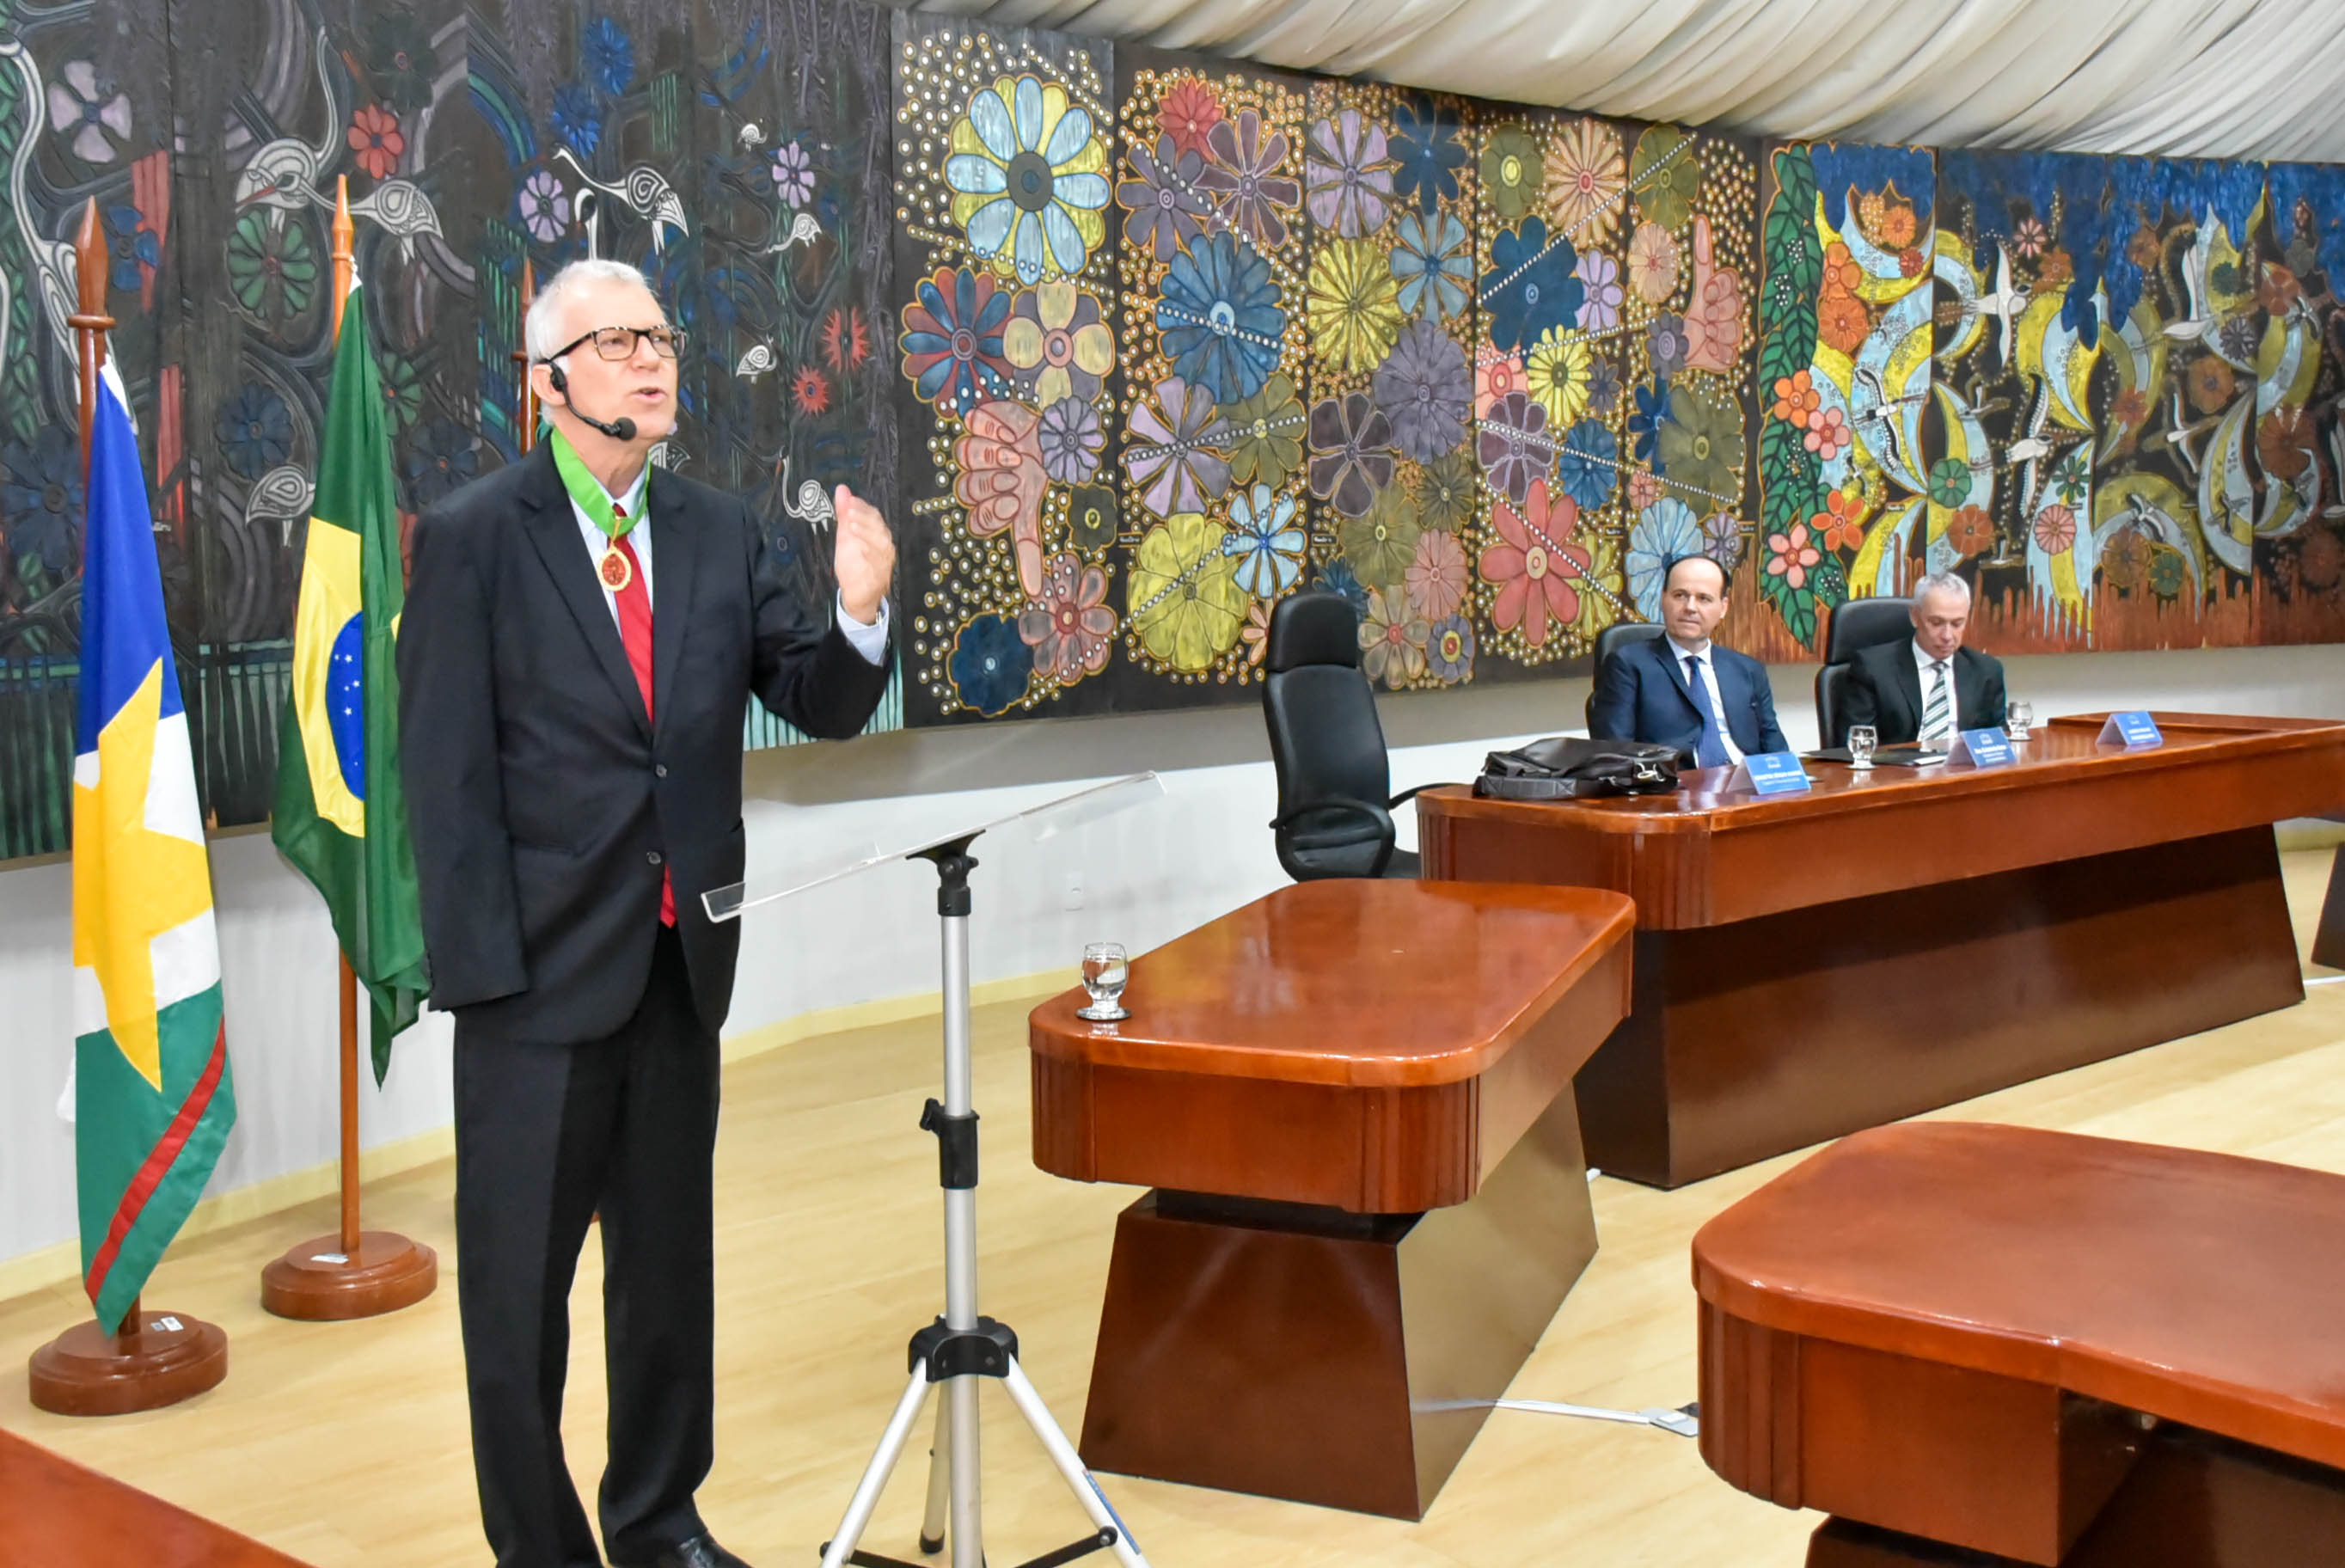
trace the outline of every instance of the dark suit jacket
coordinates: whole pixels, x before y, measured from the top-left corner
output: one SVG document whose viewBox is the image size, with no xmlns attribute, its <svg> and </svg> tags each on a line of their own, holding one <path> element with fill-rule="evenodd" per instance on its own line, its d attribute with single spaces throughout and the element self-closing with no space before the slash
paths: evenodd
<svg viewBox="0 0 2345 1568">
<path fill-rule="evenodd" d="M 1853 660 L 1842 695 L 1842 718 L 1845 726 L 1872 725 L 1882 746 L 1912 744 L 1918 737 L 1925 700 L 1911 638 L 1860 649 Z M 1953 662 L 1957 728 L 1965 730 L 2001 727 L 2005 723 L 2006 700 L 2003 667 L 1998 660 L 1965 647 L 1958 648 Z"/>
<path fill-rule="evenodd" d="M 1630 643 L 1618 649 L 1597 673 L 1589 718 L 1591 737 L 1674 745 L 1691 754 L 1698 749 L 1702 718 L 1690 693 L 1683 665 L 1674 645 L 1664 636 Z M 1711 655 L 1722 706 L 1721 720 L 1734 742 L 1747 756 L 1790 749 L 1777 722 L 1765 667 L 1756 660 L 1712 643 Z"/>
<path fill-rule="evenodd" d="M 658 929 L 663 870 L 671 871 L 696 1013 L 712 1033 L 725 1022 L 734 983 L 739 926 L 707 920 L 698 895 L 743 877 L 743 730 L 751 693 L 799 729 L 825 738 L 857 735 L 883 696 L 890 667 L 867 662 L 828 619 L 809 617 L 740 501 L 655 467 L 648 483 L 654 605 L 654 726 L 548 447 L 522 461 L 466 486 L 421 516 L 412 535 L 412 575 L 398 644 L 401 747 L 434 1003 L 487 1033 L 561 1044 L 603 1037 L 624 1026 L 644 993 Z"/>
</svg>

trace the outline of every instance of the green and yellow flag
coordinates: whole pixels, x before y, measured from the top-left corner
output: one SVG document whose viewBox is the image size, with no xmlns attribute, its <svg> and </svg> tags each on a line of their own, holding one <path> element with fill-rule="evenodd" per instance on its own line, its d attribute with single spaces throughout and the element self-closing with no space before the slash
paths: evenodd
<svg viewBox="0 0 2345 1568">
<path fill-rule="evenodd" d="M 414 1022 L 428 986 L 414 863 L 400 769 L 395 637 L 403 606 L 403 574 L 384 403 L 370 347 L 360 290 L 351 289 L 343 310 L 297 607 L 291 684 L 282 715 L 272 837 L 280 850 L 320 891 L 329 907 L 342 951 L 371 1000 L 373 1063 L 378 1083 L 388 1070 L 391 1038 Z"/>
<path fill-rule="evenodd" d="M 84 558 L 82 639 L 73 823 L 73 955 L 75 963 L 76 1176 L 84 1280 L 102 1329 L 112 1334 L 202 1192 L 236 1117 L 223 1024 L 219 962 L 207 854 L 188 729 L 166 620 L 151 514 L 125 393 L 109 361 L 100 380 L 88 481 Z"/>
</svg>

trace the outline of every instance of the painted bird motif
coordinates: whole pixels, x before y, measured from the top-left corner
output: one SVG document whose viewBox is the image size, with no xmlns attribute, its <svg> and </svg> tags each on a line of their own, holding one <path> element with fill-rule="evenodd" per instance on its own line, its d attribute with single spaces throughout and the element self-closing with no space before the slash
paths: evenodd
<svg viewBox="0 0 2345 1568">
<path fill-rule="evenodd" d="M 770 345 L 762 341 L 752 345 L 741 357 L 735 369 L 735 376 L 753 382 L 776 368 L 776 357 Z"/>
<path fill-rule="evenodd" d="M 822 232 L 818 223 L 810 213 L 800 211 L 794 215 L 789 233 L 782 239 L 766 247 L 757 253 L 763 257 L 777 254 L 802 244 L 811 243 L 820 238 Z"/>
<path fill-rule="evenodd" d="M 361 199 L 350 204 L 352 218 L 369 218 L 397 239 L 402 260 L 412 260 L 414 241 L 420 236 L 444 237 L 436 210 L 429 197 L 417 186 L 405 178 L 396 178 L 382 180 Z"/>
<path fill-rule="evenodd" d="M 680 198 L 664 176 L 646 165 L 636 165 L 628 171 L 622 185 L 612 185 L 589 175 L 566 146 L 556 149 L 554 158 L 566 162 L 584 185 L 610 199 L 622 201 L 652 224 L 655 252 L 664 251 L 668 229 L 673 228 L 680 238 L 689 236 L 689 225 Z"/>
<path fill-rule="evenodd" d="M 233 191 L 235 204 L 239 210 L 258 205 L 268 209 L 271 232 L 281 231 L 286 214 L 313 204 L 331 207 L 332 201 L 320 190 L 323 169 L 335 155 L 336 144 L 330 137 L 324 145 L 314 147 L 295 137 L 274 139 L 257 148 L 238 174 Z M 338 127 L 343 121 L 333 76 L 327 68 L 331 46 L 322 28 L 315 36 L 315 62 L 327 108 L 326 124 Z"/>
<path fill-rule="evenodd" d="M 310 513 L 314 498 L 313 482 L 300 468 L 284 464 L 268 471 L 254 485 L 247 499 L 243 519 L 249 524 L 265 519 L 280 522 L 280 545 L 289 546 L 292 524 Z"/>
</svg>

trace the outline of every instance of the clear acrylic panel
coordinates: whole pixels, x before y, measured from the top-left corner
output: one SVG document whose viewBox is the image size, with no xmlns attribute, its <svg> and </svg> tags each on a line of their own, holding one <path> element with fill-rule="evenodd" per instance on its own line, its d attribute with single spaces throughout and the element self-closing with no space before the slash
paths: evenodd
<svg viewBox="0 0 2345 1568">
<path fill-rule="evenodd" d="M 854 875 L 878 866 L 917 856 L 948 844 L 1014 823 L 1022 823 L 1036 842 L 1159 799 L 1164 792 L 1160 777 L 1151 770 L 1083 789 L 1045 803 L 950 832 L 929 836 L 916 843 L 884 854 L 863 842 L 796 859 L 780 867 L 754 873 L 743 881 L 703 893 L 702 902 L 712 921 L 733 920 L 752 910 Z"/>
</svg>

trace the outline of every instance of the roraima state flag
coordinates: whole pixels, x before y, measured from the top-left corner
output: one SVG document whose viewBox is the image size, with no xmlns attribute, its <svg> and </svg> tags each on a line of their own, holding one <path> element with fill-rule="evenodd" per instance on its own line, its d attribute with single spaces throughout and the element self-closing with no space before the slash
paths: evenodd
<svg viewBox="0 0 2345 1568">
<path fill-rule="evenodd" d="M 101 375 L 88 480 L 84 555 L 83 621 L 73 821 L 76 1170 L 85 1284 L 102 1328 L 113 1332 L 199 1196 L 235 1120 L 212 895 L 187 718 L 170 647 L 151 514 L 124 389 L 110 361 Z"/>
</svg>

